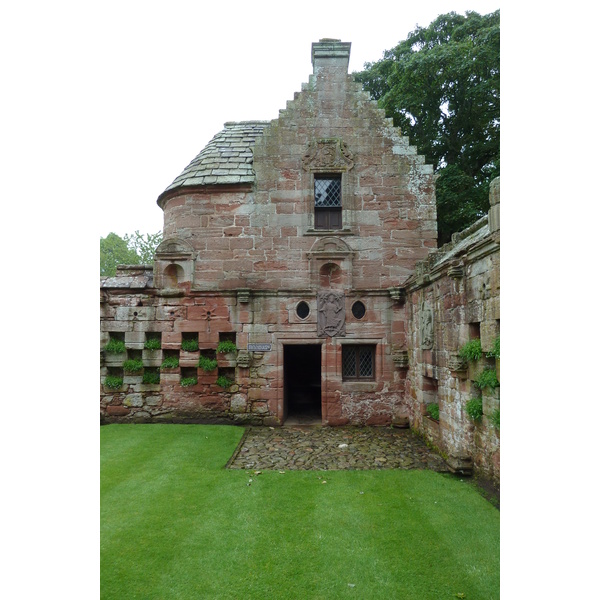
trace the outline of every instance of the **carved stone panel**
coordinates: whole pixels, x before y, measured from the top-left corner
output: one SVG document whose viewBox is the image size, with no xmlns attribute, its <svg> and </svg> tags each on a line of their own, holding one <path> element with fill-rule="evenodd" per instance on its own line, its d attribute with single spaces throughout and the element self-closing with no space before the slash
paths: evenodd
<svg viewBox="0 0 600 600">
<path fill-rule="evenodd" d="M 339 139 L 322 139 L 315 142 L 311 142 L 302 160 L 303 168 L 307 171 L 317 172 L 328 171 L 333 171 L 337 172 L 350 170 L 354 166 L 353 157 L 346 143 Z"/>
<path fill-rule="evenodd" d="M 317 325 L 317 333 L 320 338 L 325 336 L 334 337 L 338 336 L 343 337 L 346 335 L 345 326 L 345 297 L 343 292 L 329 290 L 317 292 L 317 306 L 318 310 Z"/>
<path fill-rule="evenodd" d="M 429 304 L 425 301 L 423 301 L 420 306 L 420 330 L 421 348 L 426 350 L 433 348 L 433 334 L 434 330 L 433 325 L 433 311 Z"/>
</svg>

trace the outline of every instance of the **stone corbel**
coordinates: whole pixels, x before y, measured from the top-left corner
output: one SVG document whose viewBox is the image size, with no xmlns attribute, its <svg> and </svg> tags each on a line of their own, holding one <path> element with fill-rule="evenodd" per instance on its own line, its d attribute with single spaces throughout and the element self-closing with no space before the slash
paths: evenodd
<svg viewBox="0 0 600 600">
<path fill-rule="evenodd" d="M 450 371 L 457 374 L 461 378 L 466 378 L 468 367 L 467 361 L 461 357 L 458 353 L 450 353 L 448 359 L 448 367 Z"/>
<path fill-rule="evenodd" d="M 251 363 L 251 353 L 245 350 L 239 350 L 237 357 L 237 366 L 243 368 L 249 368 Z"/>
<path fill-rule="evenodd" d="M 392 359 L 396 367 L 401 369 L 408 368 L 409 364 L 408 350 L 397 350 L 392 353 Z"/>
<path fill-rule="evenodd" d="M 248 303 L 250 300 L 250 289 L 245 288 L 243 289 L 239 289 L 237 292 L 237 296 L 238 302 L 243 303 Z"/>
<path fill-rule="evenodd" d="M 395 301 L 401 303 L 399 304 L 404 304 L 406 300 L 406 289 L 403 287 L 392 287 L 387 289 L 389 293 L 391 298 Z"/>
<path fill-rule="evenodd" d="M 464 266 L 462 262 L 456 261 L 450 265 L 447 272 L 448 276 L 454 279 L 459 279 L 463 278 L 465 273 Z"/>
</svg>

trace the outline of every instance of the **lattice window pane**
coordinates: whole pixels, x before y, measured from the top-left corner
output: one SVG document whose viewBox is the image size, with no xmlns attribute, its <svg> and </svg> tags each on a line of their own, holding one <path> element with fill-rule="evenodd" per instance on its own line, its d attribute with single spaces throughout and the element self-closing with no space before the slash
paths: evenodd
<svg viewBox="0 0 600 600">
<path fill-rule="evenodd" d="M 342 360 L 343 362 L 342 373 L 343 377 L 350 378 L 354 378 L 357 376 L 356 365 L 356 348 L 347 346 L 343 348 L 343 356 Z"/>
<path fill-rule="evenodd" d="M 368 348 L 361 348 L 359 355 L 359 377 L 363 378 L 369 378 L 373 377 L 373 355 L 372 350 L 369 346 Z"/>
<path fill-rule="evenodd" d="M 320 208 L 341 207 L 341 178 L 319 178 L 315 180 L 315 206 Z"/>
</svg>

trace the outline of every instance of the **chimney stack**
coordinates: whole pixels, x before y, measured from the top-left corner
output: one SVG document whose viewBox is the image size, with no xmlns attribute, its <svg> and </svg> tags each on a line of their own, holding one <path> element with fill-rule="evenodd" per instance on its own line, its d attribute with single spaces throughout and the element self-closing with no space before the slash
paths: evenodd
<svg viewBox="0 0 600 600">
<path fill-rule="evenodd" d="M 347 74 L 348 70 L 351 43 L 347 42 L 341 42 L 341 40 L 328 38 L 323 38 L 317 42 L 312 44 L 312 57 L 313 73 L 316 74 L 318 69 L 335 67 L 344 69 Z"/>
</svg>

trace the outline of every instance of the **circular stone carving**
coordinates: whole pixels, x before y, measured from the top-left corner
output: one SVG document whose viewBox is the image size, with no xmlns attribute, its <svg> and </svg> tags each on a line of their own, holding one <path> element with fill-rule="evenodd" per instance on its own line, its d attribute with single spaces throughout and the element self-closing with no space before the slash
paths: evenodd
<svg viewBox="0 0 600 600">
<path fill-rule="evenodd" d="M 352 306 L 352 313 L 355 318 L 359 320 L 363 318 L 366 313 L 366 308 L 363 302 L 359 301 L 356 301 Z"/>
<path fill-rule="evenodd" d="M 301 319 L 305 319 L 309 316 L 310 312 L 310 310 L 309 305 L 304 301 L 300 301 L 296 307 L 296 312 L 297 316 Z"/>
</svg>

